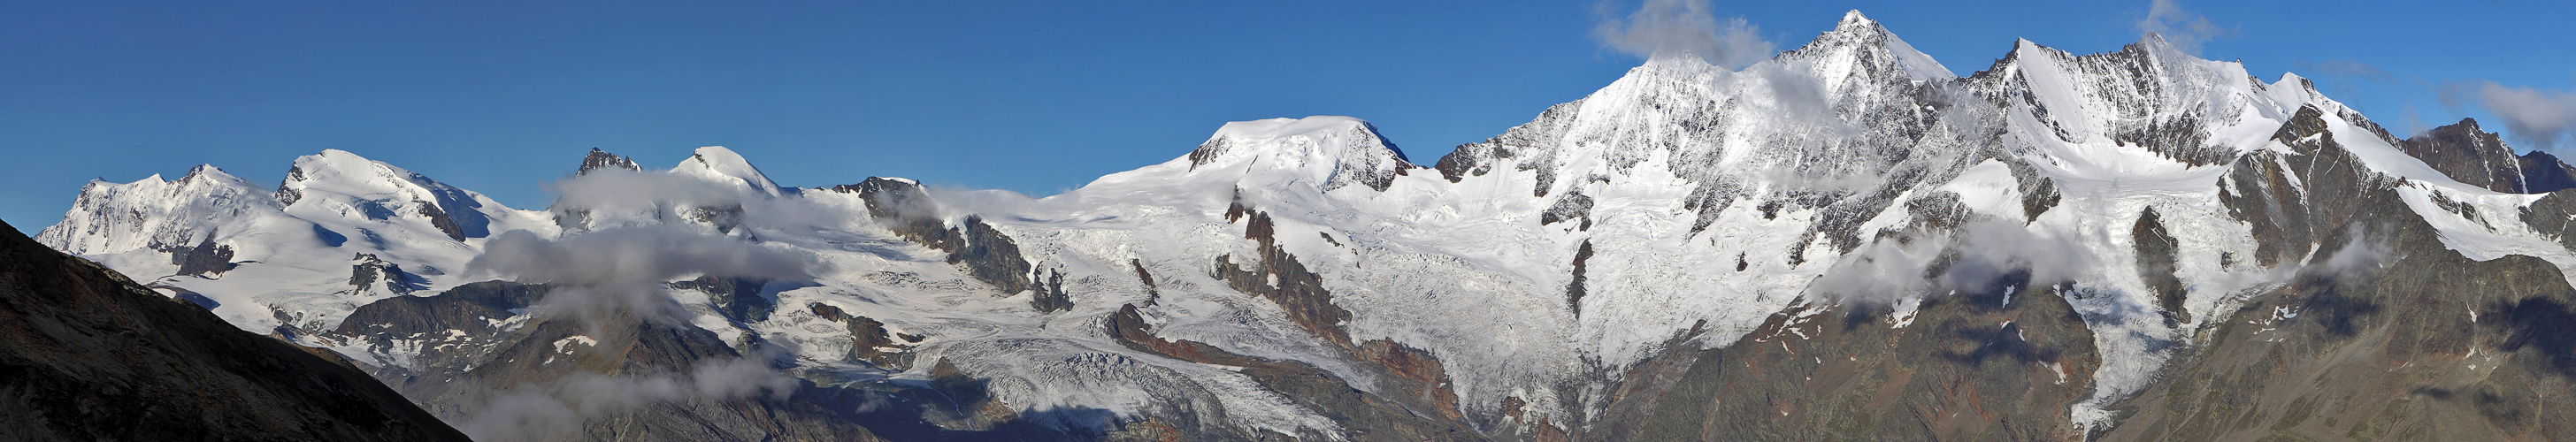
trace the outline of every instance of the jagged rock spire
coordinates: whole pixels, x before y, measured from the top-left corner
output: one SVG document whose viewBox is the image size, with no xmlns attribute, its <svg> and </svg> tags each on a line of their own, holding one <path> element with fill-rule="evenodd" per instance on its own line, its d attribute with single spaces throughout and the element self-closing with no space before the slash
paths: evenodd
<svg viewBox="0 0 2576 442">
<path fill-rule="evenodd" d="M 584 175 L 593 170 L 608 168 L 613 168 L 633 171 L 642 170 L 637 164 L 628 157 L 611 154 L 594 146 L 583 160 L 574 176 Z"/>
</svg>

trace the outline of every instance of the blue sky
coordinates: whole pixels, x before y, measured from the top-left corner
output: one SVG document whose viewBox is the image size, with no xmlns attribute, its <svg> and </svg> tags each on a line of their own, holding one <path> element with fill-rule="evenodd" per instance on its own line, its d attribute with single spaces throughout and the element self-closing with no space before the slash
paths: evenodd
<svg viewBox="0 0 2576 442">
<path fill-rule="evenodd" d="M 902 176 L 950 186 L 1006 189 L 1042 196 L 1184 154 L 1225 121 L 1327 114 L 1369 118 L 1418 162 L 1429 163 L 1457 144 L 1478 141 L 1611 82 L 1640 60 L 1594 40 L 1595 3 L 1576 1 L 1382 2 L 771 2 L 30 2 L 0 2 L 0 115 L 1 217 L 29 233 L 57 221 L 83 182 L 93 178 L 124 182 L 206 163 L 271 186 L 294 157 L 328 148 L 350 150 L 530 209 L 548 203 L 540 183 L 563 178 L 594 145 L 665 168 L 699 145 L 724 145 L 741 152 L 781 184 L 808 187 L 853 183 L 869 176 Z M 2525 87 L 2545 105 L 2575 84 L 2576 6 L 2566 2 L 2229 2 L 2177 0 L 2167 23 L 2210 23 L 2204 58 L 2241 60 L 2266 81 L 2295 70 L 2393 129 L 2422 128 L 2476 115 L 2491 131 L 2504 129 L 2474 99 L 2445 106 L 2442 93 Z M 1987 2 L 1719 2 L 1715 14 L 1743 18 L 1780 49 L 1794 48 L 1857 8 L 1963 75 L 1984 68 L 2021 38 L 2077 53 L 2111 51 L 2138 38 L 2151 3 Z"/>
</svg>

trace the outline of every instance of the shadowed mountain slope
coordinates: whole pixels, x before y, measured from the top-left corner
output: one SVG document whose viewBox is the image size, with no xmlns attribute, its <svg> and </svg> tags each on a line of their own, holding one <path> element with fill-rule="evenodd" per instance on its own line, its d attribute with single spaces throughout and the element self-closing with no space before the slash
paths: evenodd
<svg viewBox="0 0 2576 442">
<path fill-rule="evenodd" d="M 331 353 L 300 348 L 237 329 L 193 303 L 159 295 L 106 268 L 47 248 L 9 228 L 0 228 L 0 421 L 0 440 L 466 440 L 462 435 Z"/>
</svg>

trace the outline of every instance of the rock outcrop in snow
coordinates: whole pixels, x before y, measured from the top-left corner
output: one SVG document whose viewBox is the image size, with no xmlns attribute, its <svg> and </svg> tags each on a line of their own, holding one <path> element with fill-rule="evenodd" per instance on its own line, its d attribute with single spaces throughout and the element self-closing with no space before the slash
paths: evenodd
<svg viewBox="0 0 2576 442">
<path fill-rule="evenodd" d="M 706 146 L 666 171 L 593 149 L 547 211 L 521 211 L 340 150 L 301 158 L 273 194 L 206 168 L 178 182 L 93 183 L 45 242 L 197 297 L 242 328 L 280 331 L 368 362 L 445 417 L 472 418 L 494 395 L 578 402 L 566 382 L 603 379 L 703 386 L 710 366 L 756 381 L 704 400 L 667 396 L 580 414 L 557 434 L 649 433 L 701 438 L 862 431 L 895 439 L 1060 438 L 1507 440 L 1903 437 L 1949 439 L 2202 439 L 2409 434 L 2563 439 L 2576 410 L 2540 406 L 2576 379 L 2562 335 L 2576 262 L 2576 190 L 2555 158 L 2513 151 L 2470 125 L 2402 141 L 2295 74 L 2261 82 L 2238 63 L 2196 59 L 2153 34 L 2109 53 L 2078 55 L 2022 40 L 1986 69 L 1961 77 L 1856 11 L 1803 47 L 1735 71 L 1691 57 L 1656 57 L 1604 88 L 1420 168 L 1362 119 L 1326 116 L 1228 123 L 1189 153 L 1050 197 L 940 189 L 893 177 L 813 190 L 778 186 L 733 150 Z M 785 375 L 799 386 L 784 399 L 754 394 Z M 515 379 L 558 387 L 500 391 Z"/>
</svg>

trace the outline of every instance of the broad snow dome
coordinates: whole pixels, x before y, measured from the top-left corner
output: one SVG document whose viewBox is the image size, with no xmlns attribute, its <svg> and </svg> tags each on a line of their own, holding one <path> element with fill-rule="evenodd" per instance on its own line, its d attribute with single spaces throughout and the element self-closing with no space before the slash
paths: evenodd
<svg viewBox="0 0 2576 442">
<path fill-rule="evenodd" d="M 773 196 L 781 194 L 780 188 L 740 155 L 729 149 L 721 146 L 698 147 L 688 159 L 673 167 L 672 173 L 743 185 L 756 192 Z"/>
<path fill-rule="evenodd" d="M 1414 167 L 1396 146 L 1382 138 L 1373 126 L 1361 119 L 1342 116 L 1312 116 L 1300 119 L 1280 118 L 1226 123 L 1208 140 L 1188 155 L 1192 171 L 1230 169 L 1246 174 L 1286 173 L 1288 178 L 1312 181 L 1320 190 L 1330 191 L 1356 183 L 1382 192 L 1402 170 Z"/>
</svg>

